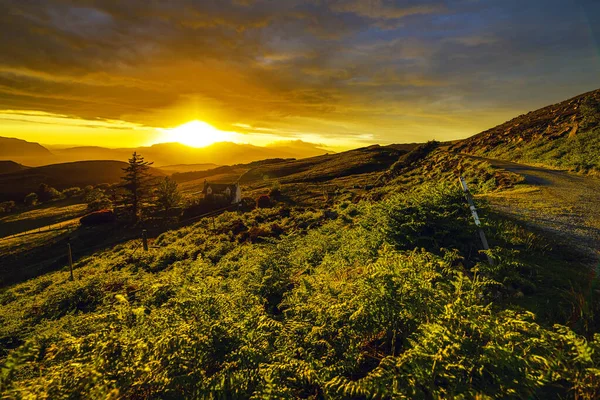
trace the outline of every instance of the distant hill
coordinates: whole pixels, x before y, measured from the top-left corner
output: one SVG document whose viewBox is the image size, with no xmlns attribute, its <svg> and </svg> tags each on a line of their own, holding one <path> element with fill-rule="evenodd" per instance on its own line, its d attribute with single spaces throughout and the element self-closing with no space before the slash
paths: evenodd
<svg viewBox="0 0 600 400">
<path fill-rule="evenodd" d="M 154 162 L 154 166 L 163 168 L 175 165 L 181 166 L 186 165 L 213 164 L 213 166 L 246 163 L 271 158 L 299 158 L 310 157 L 327 153 L 327 150 L 320 148 L 315 144 L 299 141 L 283 142 L 265 147 L 227 142 L 220 142 L 201 148 L 196 148 L 177 143 L 163 143 L 145 147 L 112 149 L 94 146 L 76 147 L 53 150 L 56 160 L 63 162 L 70 162 L 86 160 L 106 160 L 127 161 L 135 150 L 147 160 Z M 188 172 L 192 170 L 184 171 L 182 167 L 178 167 L 179 172 Z"/>
<path fill-rule="evenodd" d="M 46 148 L 38 143 L 30 142 L 23 140 L 14 138 L 0 137 L 0 160 L 8 161 L 9 160 L 19 163 L 33 166 L 46 164 L 52 161 L 53 154 Z"/>
<path fill-rule="evenodd" d="M 216 164 L 208 163 L 206 164 L 186 164 L 170 165 L 162 166 L 158 169 L 167 174 L 182 173 L 188 172 L 203 171 L 220 167 Z"/>
<path fill-rule="evenodd" d="M 318 145 L 313 143 L 305 142 L 301 140 L 296 140 L 294 141 L 282 141 L 273 143 L 266 146 L 265 147 L 269 149 L 278 151 L 281 154 L 277 157 L 284 157 L 303 158 L 312 157 L 325 154 L 332 152 L 322 148 Z"/>
<path fill-rule="evenodd" d="M 27 194 L 35 191 L 42 182 L 60 190 L 75 186 L 81 187 L 103 183 L 119 183 L 123 173 L 122 168 L 126 167 L 127 163 L 116 161 L 83 161 L 79 162 L 56 164 L 33 168 L 29 168 L 21 171 L 0 175 L 0 200 L 20 200 Z M 158 170 L 153 168 L 152 173 L 157 176 L 165 176 Z"/>
<path fill-rule="evenodd" d="M 600 105 L 600 89 L 574 97 L 568 100 L 539 109 L 517 117 L 498 126 L 466 139 L 459 141 L 450 147 L 450 150 L 494 158 L 576 169 L 597 168 L 600 164 L 600 131 L 583 127 L 584 117 L 582 111 L 584 103 L 593 102 Z M 600 120 L 600 109 L 598 109 L 598 117 Z"/>
<path fill-rule="evenodd" d="M 30 168 L 18 163 L 8 160 L 6 161 L 0 161 L 0 174 L 4 174 L 16 172 L 24 170 Z"/>
</svg>

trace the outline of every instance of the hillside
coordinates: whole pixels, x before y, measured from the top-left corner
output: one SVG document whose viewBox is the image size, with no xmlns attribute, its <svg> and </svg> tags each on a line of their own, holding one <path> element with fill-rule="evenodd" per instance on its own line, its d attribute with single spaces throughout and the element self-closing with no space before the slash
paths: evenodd
<svg viewBox="0 0 600 400">
<path fill-rule="evenodd" d="M 16 172 L 24 170 L 30 168 L 23 165 L 10 160 L 6 161 L 4 161 L 0 160 L 0 174 L 4 174 Z"/>
<path fill-rule="evenodd" d="M 511 161 L 519 161 L 581 171 L 600 170 L 600 132 L 597 121 L 593 122 L 586 121 L 585 111 L 589 104 L 596 108 L 593 112 L 600 116 L 600 89 L 583 94 L 562 102 L 539 109 L 517 117 L 505 123 L 452 145 L 450 150 Z"/>
<path fill-rule="evenodd" d="M 321 182 L 346 176 L 355 175 L 384 170 L 388 168 L 403 154 L 408 150 L 397 150 L 391 147 L 374 146 L 372 146 L 329 155 L 325 155 L 299 160 L 287 160 L 280 162 L 261 165 L 251 169 L 240 178 L 240 182 L 247 183 L 269 179 L 277 179 L 282 183 L 313 182 Z"/>
<path fill-rule="evenodd" d="M 21 200 L 27 194 L 35 191 L 42 182 L 60 190 L 75 186 L 81 187 L 103 183 L 115 183 L 119 182 L 123 173 L 123 169 L 127 164 L 123 162 L 115 161 L 82 161 L 76 162 L 50 165 L 41 167 L 31 168 L 24 170 L 7 174 L 0 175 L 0 199 L 5 200 Z M 158 176 L 165 174 L 153 168 L 153 173 Z"/>
<path fill-rule="evenodd" d="M 185 164 L 169 165 L 161 166 L 159 169 L 167 174 L 182 173 L 186 172 L 203 171 L 219 167 L 219 165 L 209 163 L 207 164 Z"/>
<path fill-rule="evenodd" d="M 0 390 L 6 398 L 102 397 L 125 398 L 260 398 L 453 398 L 554 398 L 553 394 L 573 393 L 575 398 L 596 399 L 600 348 L 597 314 L 600 309 L 592 294 L 598 283 L 571 254 L 547 246 L 547 239 L 503 218 L 485 218 L 485 227 L 498 264 L 488 265 L 478 246 L 478 236 L 460 190 L 450 182 L 430 179 L 406 184 L 397 180 L 379 188 L 380 200 L 354 198 L 312 209 L 281 204 L 244 213 L 232 212 L 159 235 L 144 252 L 138 239 L 75 260 L 75 280 L 70 282 L 68 267 L 7 288 L 0 293 L 0 358 L 3 362 Z M 114 226 L 97 232 L 103 237 L 118 234 Z M 485 166 L 469 169 L 470 176 L 485 175 Z M 75 248 L 84 244 L 73 240 Z"/>
</svg>

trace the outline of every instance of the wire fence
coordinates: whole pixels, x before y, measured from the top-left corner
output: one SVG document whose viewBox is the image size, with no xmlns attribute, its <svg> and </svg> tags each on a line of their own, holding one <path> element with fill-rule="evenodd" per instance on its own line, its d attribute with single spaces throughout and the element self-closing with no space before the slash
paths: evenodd
<svg viewBox="0 0 600 400">
<path fill-rule="evenodd" d="M 140 240 L 137 245 L 131 252 L 129 256 L 132 257 L 141 248 L 147 248 L 146 234 L 154 237 L 168 231 L 184 227 L 206 218 L 213 218 L 227 211 L 233 211 L 241 209 L 239 204 L 233 204 L 207 213 L 192 217 L 161 227 L 157 227 L 145 229 L 143 227 L 139 230 L 128 235 L 122 235 L 113 240 L 105 241 L 92 246 L 80 247 L 74 242 L 62 235 L 55 242 L 45 247 L 44 252 L 49 255 L 52 254 L 58 254 L 53 257 L 46 257 L 42 261 L 34 263 L 26 263 L 26 270 L 37 271 L 60 268 L 59 264 L 68 265 L 69 261 L 69 251 L 74 264 L 78 264 L 76 260 L 100 250 L 110 248 L 116 245 L 134 240 Z M 27 232 L 23 234 L 2 238 L 0 241 L 13 238 L 51 232 L 64 231 L 68 231 L 79 227 L 79 223 L 74 223 L 65 227 L 42 230 L 35 232 Z"/>
</svg>

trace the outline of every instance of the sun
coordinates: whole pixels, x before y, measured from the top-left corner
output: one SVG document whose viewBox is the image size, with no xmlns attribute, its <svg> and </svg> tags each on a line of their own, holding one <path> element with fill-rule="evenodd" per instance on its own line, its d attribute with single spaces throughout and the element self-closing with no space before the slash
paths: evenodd
<svg viewBox="0 0 600 400">
<path fill-rule="evenodd" d="M 169 129 L 162 129 L 163 137 L 161 138 L 161 142 L 175 142 L 194 147 L 204 147 L 218 142 L 229 141 L 233 139 L 234 133 L 230 132 L 222 131 L 205 122 L 197 120 L 194 120 L 177 127 Z"/>
</svg>

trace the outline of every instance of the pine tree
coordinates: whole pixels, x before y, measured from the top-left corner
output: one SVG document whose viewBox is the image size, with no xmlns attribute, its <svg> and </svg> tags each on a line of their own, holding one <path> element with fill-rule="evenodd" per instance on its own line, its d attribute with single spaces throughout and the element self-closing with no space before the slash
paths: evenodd
<svg viewBox="0 0 600 400">
<path fill-rule="evenodd" d="M 130 210 L 133 222 L 137 222 L 140 206 L 143 199 L 147 196 L 151 178 L 149 168 L 154 163 L 145 161 L 143 157 L 135 152 L 129 160 L 129 165 L 122 170 L 126 173 L 122 178 L 124 182 L 123 187 L 127 192 L 123 199 L 124 203 Z"/>
<path fill-rule="evenodd" d="M 178 205 L 181 201 L 181 195 L 178 189 L 178 184 L 172 179 L 166 176 L 158 185 L 156 194 L 157 194 L 156 204 L 161 207 L 167 217 L 168 217 L 170 210 Z"/>
</svg>

